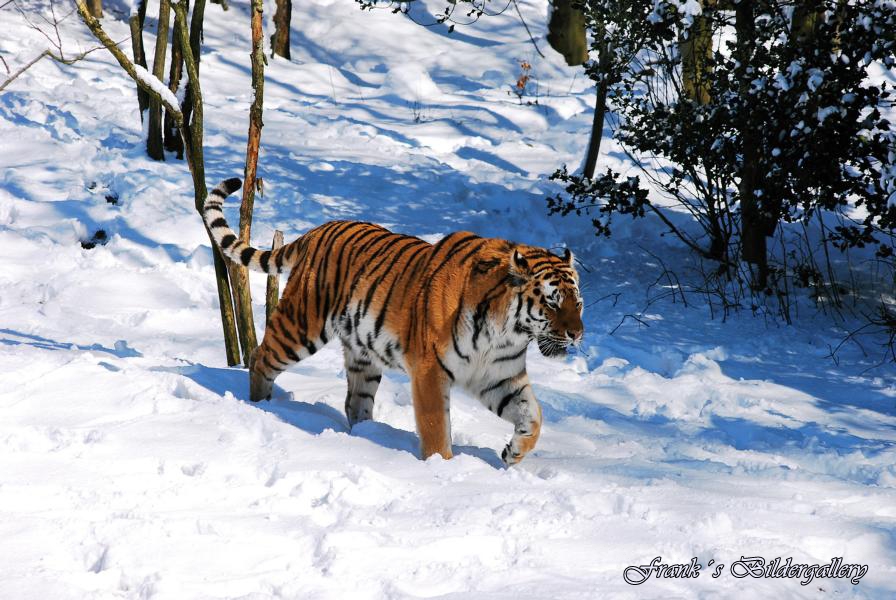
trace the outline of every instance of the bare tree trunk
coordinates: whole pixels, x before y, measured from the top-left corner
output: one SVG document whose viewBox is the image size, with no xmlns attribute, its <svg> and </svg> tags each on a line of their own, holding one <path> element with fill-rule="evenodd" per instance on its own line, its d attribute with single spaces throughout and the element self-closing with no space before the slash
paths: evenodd
<svg viewBox="0 0 896 600">
<path fill-rule="evenodd" d="M 203 105 L 198 68 L 198 53 L 194 55 L 187 34 L 186 7 L 178 2 L 175 6 L 176 20 L 181 23 L 177 31 L 180 37 L 184 61 L 192 91 L 192 121 L 188 123 L 184 122 L 185 126 L 182 131 L 188 164 L 194 181 L 194 205 L 198 213 L 202 215 L 206 198 L 208 194 L 205 181 L 203 142 Z M 232 366 L 239 363 L 239 348 L 226 265 L 210 231 L 207 230 L 213 251 L 218 295 L 228 364 Z M 194 20 L 200 4 L 204 5 L 204 0 L 199 0 L 194 9 Z"/>
<path fill-rule="evenodd" d="M 161 81 L 164 77 L 165 60 L 167 51 L 170 14 L 170 5 L 169 0 L 160 0 L 159 19 L 152 74 Z M 151 99 L 149 106 L 149 119 L 147 141 L 147 152 L 150 158 L 157 160 L 165 160 L 162 135 L 162 110 L 161 103 L 155 99 Z"/>
<path fill-rule="evenodd" d="M 196 0 L 193 10 L 192 17 L 190 24 L 189 41 L 191 52 L 195 59 L 195 66 L 198 74 L 200 66 L 201 55 L 200 50 L 202 35 L 204 16 L 204 11 L 206 4 L 206 0 Z M 184 118 L 185 123 L 190 123 L 193 102 L 192 97 L 192 85 L 188 80 L 183 103 L 182 103 Z"/>
<path fill-rule="evenodd" d="M 585 18 L 581 10 L 573 7 L 573 0 L 552 0 L 553 10 L 548 26 L 549 32 L 547 39 L 552 48 L 563 56 L 569 66 L 579 66 L 588 59 L 588 47 L 585 29 Z"/>
<path fill-rule="evenodd" d="M 174 7 L 176 19 L 181 22 L 180 31 L 186 69 L 190 80 L 194 87 L 193 108 L 193 123 L 188 124 L 174 106 L 165 106 L 174 116 L 184 140 L 187 163 L 190 169 L 194 185 L 194 205 L 201 216 L 207 194 L 204 169 L 202 96 L 199 84 L 197 64 L 186 36 L 186 12 L 184 6 L 177 2 Z M 226 267 L 209 231 L 215 262 L 216 278 L 228 365 L 236 365 L 239 361 L 239 349 L 233 315 L 233 308 L 230 297 Z M 160 104 L 164 104 L 163 98 L 138 77 L 133 64 L 106 33 L 98 21 L 90 15 L 84 0 L 75 0 L 79 15 L 94 35 L 113 55 L 122 67 L 135 82 Z"/>
<path fill-rule="evenodd" d="M 98 19 L 103 17 L 102 0 L 89 0 L 89 8 L 90 14 L 94 17 Z"/>
<path fill-rule="evenodd" d="M 605 41 L 600 45 L 599 69 L 601 77 L 596 89 L 596 100 L 591 133 L 584 166 L 584 175 L 589 179 L 593 178 L 599 155 L 607 106 L 607 95 L 609 86 L 608 71 L 610 49 Z"/>
<path fill-rule="evenodd" d="M 181 45 L 179 32 L 177 28 L 181 26 L 175 20 L 175 30 L 172 39 L 172 50 L 169 74 L 169 80 L 168 87 L 171 92 L 176 94 L 181 84 L 183 69 L 183 53 Z M 177 153 L 177 159 L 183 159 L 183 143 L 173 119 L 172 115 L 166 109 L 164 119 L 164 123 L 163 140 L 165 149 Z M 187 10 L 190 4 L 187 1 Z"/>
<path fill-rule="evenodd" d="M 252 41 L 251 61 L 252 65 L 252 84 L 254 91 L 254 98 L 250 110 L 250 116 L 243 191 L 240 213 L 240 225 L 239 238 L 249 244 L 256 183 L 257 166 L 261 132 L 263 125 L 262 119 L 264 84 L 264 64 L 262 23 L 263 15 L 263 0 L 252 0 L 252 15 L 251 19 Z M 245 365 L 249 367 L 249 357 L 257 345 L 247 268 L 240 265 L 233 264 L 231 269 L 233 290 L 236 301 L 238 327 Z"/>
<path fill-rule="evenodd" d="M 744 110 L 738 125 L 742 142 L 742 162 L 740 175 L 739 192 L 741 207 L 741 253 L 743 260 L 758 267 L 751 284 L 755 289 L 764 288 L 767 284 L 768 271 L 766 229 L 763 224 L 759 202 L 755 192 L 758 174 L 759 146 L 758 132 L 750 117 L 751 110 Z M 736 3 L 735 12 L 736 48 L 735 55 L 740 64 L 738 76 L 739 80 L 739 93 L 744 101 L 749 101 L 749 93 L 751 78 L 748 68 L 752 61 L 755 36 L 753 3 L 745 1 Z"/>
<path fill-rule="evenodd" d="M 279 301 L 279 274 L 272 274 L 267 277 L 266 294 L 266 324 L 269 324 L 272 316 L 276 308 Z M 283 234 L 280 230 L 275 230 L 272 245 L 272 250 L 276 250 L 283 246 Z"/>
<path fill-rule="evenodd" d="M 704 105 L 710 102 L 710 81 L 713 33 L 712 28 L 712 21 L 708 11 L 715 9 L 716 0 L 701 0 L 702 11 L 700 15 L 695 16 L 687 39 L 681 41 L 679 46 L 682 63 L 682 80 L 684 93 L 688 98 Z"/>
<path fill-rule="evenodd" d="M 272 56 L 275 54 L 287 59 L 291 59 L 290 50 L 290 28 L 291 22 L 292 0 L 276 0 L 276 9 L 274 17 L 275 32 L 271 37 L 271 41 Z"/>
<path fill-rule="evenodd" d="M 129 19 L 129 23 L 131 35 L 132 49 L 135 63 L 145 69 L 147 65 L 143 41 L 143 33 L 148 0 L 139 0 L 136 14 L 132 14 Z M 144 112 L 148 109 L 149 101 L 147 93 L 139 86 L 137 87 L 138 103 L 142 123 L 144 121 Z"/>
</svg>

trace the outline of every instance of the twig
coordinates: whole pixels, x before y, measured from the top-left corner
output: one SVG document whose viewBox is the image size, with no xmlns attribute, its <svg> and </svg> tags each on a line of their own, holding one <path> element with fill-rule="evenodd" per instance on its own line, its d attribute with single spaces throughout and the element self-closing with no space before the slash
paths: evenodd
<svg viewBox="0 0 896 600">
<path fill-rule="evenodd" d="M 537 53 L 543 58 L 546 56 L 540 51 L 534 38 L 528 26 L 525 21 L 517 3 L 517 0 L 512 0 L 512 2 L 521 22 L 527 33 Z"/>
<path fill-rule="evenodd" d="M 632 314 L 626 314 L 619 323 L 610 333 L 612 336 L 622 325 L 626 319 L 630 318 L 636 321 L 640 324 L 645 326 L 649 328 L 650 325 L 638 317 Z"/>
<path fill-rule="evenodd" d="M 604 300 L 608 298 L 613 297 L 613 302 L 612 306 L 615 307 L 621 294 L 622 293 L 610 293 L 592 302 L 585 306 L 585 309 Z"/>
<path fill-rule="evenodd" d="M 93 34 L 112 55 L 133 80 L 152 97 L 156 98 L 172 115 L 179 128 L 183 123 L 183 116 L 178 106 L 169 104 L 163 97 L 138 75 L 133 63 L 117 45 L 123 42 L 114 42 L 104 30 L 97 19 L 92 16 L 83 0 L 75 0 L 78 12 L 84 22 Z"/>
<path fill-rule="evenodd" d="M 66 59 L 61 56 L 55 55 L 50 49 L 46 50 L 20 68 L 4 81 L 0 85 L 0 91 L 2 91 L 17 78 L 43 58 L 48 57 L 59 63 L 67 65 L 71 65 L 81 60 L 94 51 L 102 49 L 104 46 L 98 46 L 81 53 L 71 58 Z M 7 72 L 9 72 L 8 65 Z M 6 64 L 4 59 L 4 65 Z"/>
</svg>

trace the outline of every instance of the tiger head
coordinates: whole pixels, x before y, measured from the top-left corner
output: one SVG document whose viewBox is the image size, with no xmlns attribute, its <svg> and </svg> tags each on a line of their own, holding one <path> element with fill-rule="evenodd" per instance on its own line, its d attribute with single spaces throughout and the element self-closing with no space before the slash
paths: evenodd
<svg viewBox="0 0 896 600">
<path fill-rule="evenodd" d="M 510 262 L 510 279 L 517 293 L 518 303 L 511 316 L 514 320 L 515 331 L 528 333 L 530 339 L 535 340 L 542 354 L 548 357 L 563 357 L 570 346 L 577 344 L 582 340 L 584 329 L 581 317 L 583 305 L 578 285 L 579 277 L 574 265 L 574 256 L 568 248 L 561 258 L 540 248 L 522 246 L 514 249 Z"/>
</svg>

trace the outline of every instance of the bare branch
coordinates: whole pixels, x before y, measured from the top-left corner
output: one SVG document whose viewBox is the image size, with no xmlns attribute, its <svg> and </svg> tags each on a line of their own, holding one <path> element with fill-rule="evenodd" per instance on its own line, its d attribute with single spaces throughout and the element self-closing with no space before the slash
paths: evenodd
<svg viewBox="0 0 896 600">
<path fill-rule="evenodd" d="M 91 15 L 84 0 L 75 0 L 78 13 L 93 34 L 116 59 L 121 66 L 141 89 L 145 90 L 150 96 L 158 100 L 171 114 L 179 128 L 183 122 L 183 116 L 178 106 L 170 104 L 161 94 L 153 89 L 144 79 L 139 76 L 134 64 L 118 46 L 120 42 L 116 43 L 111 39 L 102 27 L 98 20 Z"/>
<path fill-rule="evenodd" d="M 83 59 L 89 54 L 95 51 L 103 48 L 103 46 L 98 46 L 87 50 L 71 58 L 65 59 L 60 55 L 58 56 L 49 50 L 46 50 L 20 68 L 0 84 L 0 91 L 2 91 L 13 81 L 39 61 L 46 57 L 50 58 L 56 62 L 66 65 L 71 65 Z M 8 65 L 6 70 L 9 72 Z"/>
<path fill-rule="evenodd" d="M 518 5 L 517 0 L 512 0 L 512 2 L 521 22 L 527 33 L 537 53 L 543 58 L 545 58 L 545 56 L 540 50 L 537 45 L 536 41 L 533 36 L 528 26 L 523 17 Z"/>
</svg>

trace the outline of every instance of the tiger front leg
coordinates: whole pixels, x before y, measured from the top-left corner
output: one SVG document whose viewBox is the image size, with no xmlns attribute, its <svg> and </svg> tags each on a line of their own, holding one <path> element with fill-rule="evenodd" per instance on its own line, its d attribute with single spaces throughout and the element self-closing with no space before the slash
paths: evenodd
<svg viewBox="0 0 896 600">
<path fill-rule="evenodd" d="M 345 404 L 345 412 L 350 428 L 359 422 L 372 419 L 376 392 L 382 377 L 381 369 L 374 365 L 369 356 L 353 351 L 344 345 L 344 354 L 347 379 L 347 392 Z"/>
<path fill-rule="evenodd" d="M 437 364 L 414 370 L 412 377 L 412 392 L 416 426 L 420 440 L 421 456 L 424 460 L 437 453 L 446 459 L 452 459 L 450 417 L 450 395 L 451 378 Z"/>
<path fill-rule="evenodd" d="M 523 371 L 516 375 L 493 383 L 481 391 L 480 399 L 486 406 L 500 417 L 514 424 L 514 434 L 501 453 L 502 460 L 509 465 L 518 464 L 535 446 L 540 434 L 542 419 L 542 411 L 529 382 L 527 372 Z"/>
</svg>

